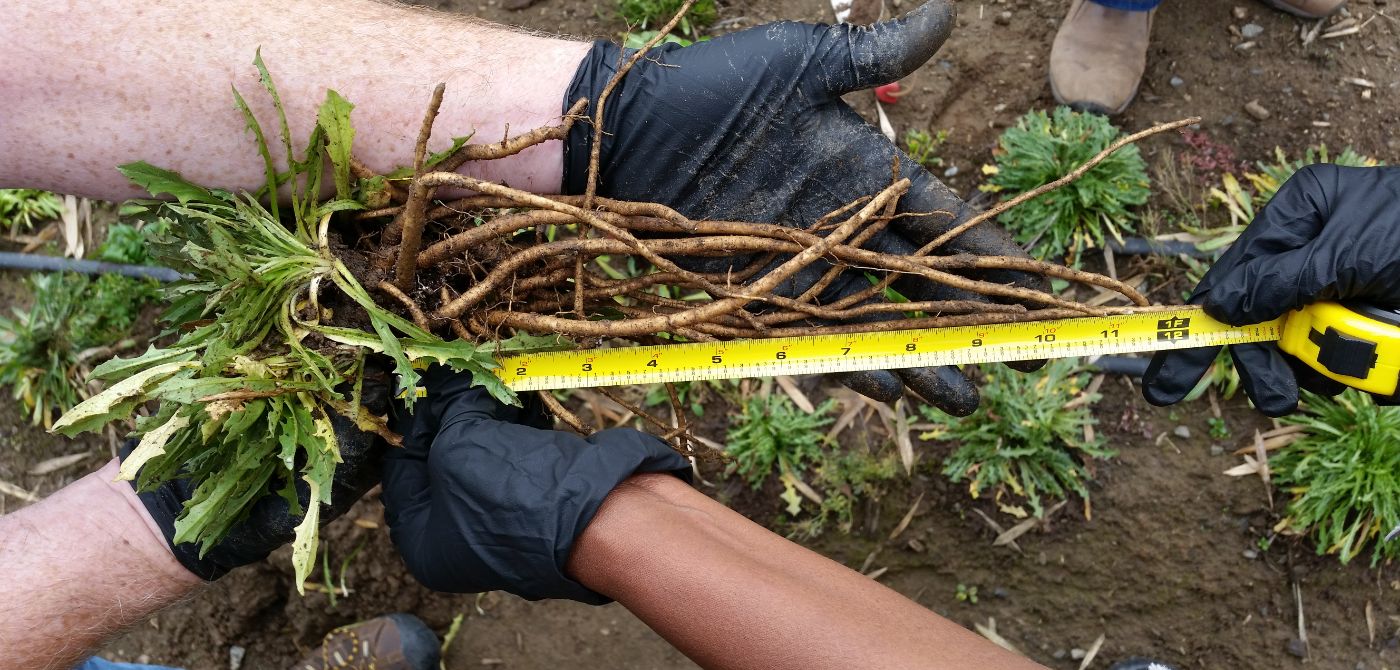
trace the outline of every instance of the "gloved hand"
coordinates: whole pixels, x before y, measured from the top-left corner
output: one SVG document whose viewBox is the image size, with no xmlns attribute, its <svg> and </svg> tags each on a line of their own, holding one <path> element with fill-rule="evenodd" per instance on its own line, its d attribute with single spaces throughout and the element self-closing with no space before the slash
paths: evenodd
<svg viewBox="0 0 1400 670">
<path fill-rule="evenodd" d="M 757 221 L 807 229 L 830 211 L 889 186 L 894 156 L 899 155 L 901 174 L 914 182 L 899 206 L 900 213 L 935 213 L 896 219 L 888 230 L 864 246 L 877 252 L 910 253 L 974 213 L 944 185 L 898 149 L 839 98 L 843 94 L 884 84 L 908 75 L 933 56 L 951 31 L 955 13 L 947 0 L 931 0 L 903 17 L 868 27 L 779 22 L 720 37 L 683 48 L 671 43 L 655 47 L 631 69 L 606 102 L 598 195 L 663 203 L 694 219 Z M 843 380 L 855 389 L 883 401 L 898 398 L 906 384 L 926 400 L 954 415 L 968 415 L 978 406 L 978 390 L 955 368 L 865 373 Z M 590 99 L 591 109 L 629 51 L 600 40 L 583 60 L 563 101 L 565 109 L 582 96 Z M 586 189 L 593 131 L 592 123 L 575 123 L 565 143 L 564 192 L 578 195 Z M 967 231 L 938 252 L 1025 256 L 1002 229 L 987 223 Z M 981 299 L 922 279 L 905 279 L 894 287 L 912 300 Z M 852 271 L 834 283 L 819 298 L 825 304 L 870 286 L 862 272 Z M 820 278 L 830 266 L 820 261 L 788 282 L 779 293 L 793 298 Z M 719 272 L 748 266 L 750 258 L 676 260 L 696 271 Z M 1017 272 L 987 272 L 978 278 L 1044 290 L 1042 278 Z M 1022 364 L 1017 369 L 1035 369 L 1040 363 Z"/>
<path fill-rule="evenodd" d="M 634 473 L 670 471 L 689 482 L 690 463 L 658 438 L 625 427 L 605 430 L 587 438 L 548 429 L 552 423 L 533 394 L 523 397 L 525 408 L 505 406 L 479 387 L 472 389 L 470 377 L 436 365 L 421 378 L 427 395 L 417 401 L 412 414 L 398 413 L 396 429 L 404 435 L 404 448 L 390 451 L 385 456 L 383 500 L 391 536 L 411 573 L 429 589 L 451 592 L 507 591 L 528 599 L 565 598 L 597 605 L 609 600 L 575 581 L 564 572 L 574 541 L 587 526 L 611 490 Z"/>
<path fill-rule="evenodd" d="M 1274 319 L 1296 308 L 1319 300 L 1355 300 L 1381 307 L 1400 308 L 1400 167 L 1355 168 L 1321 164 L 1302 168 L 1282 186 L 1241 236 L 1203 278 L 1190 299 L 1214 318 L 1233 325 L 1245 325 Z M 1280 351 L 1273 342 L 1232 346 L 1231 353 L 1245 390 L 1261 413 L 1276 417 L 1295 410 L 1300 386 L 1325 395 L 1336 395 L 1345 387 Z M 1190 392 L 1219 353 L 1219 347 L 1157 353 L 1144 377 L 1144 397 L 1154 405 L 1177 403 Z"/>
<path fill-rule="evenodd" d="M 303 516 L 290 514 L 286 500 L 271 488 L 253 506 L 247 518 L 233 526 L 225 538 L 201 557 L 198 543 L 173 543 L 175 520 L 196 489 L 188 479 L 176 479 L 165 482 L 153 490 L 136 493 L 160 528 L 174 555 L 183 566 L 202 579 L 214 581 L 234 568 L 263 560 L 274 550 L 292 541 Z M 379 482 L 382 453 L 390 447 L 379 435 L 362 431 L 350 420 L 333 413 L 331 417 L 342 461 L 335 469 L 330 505 L 321 507 L 320 520 L 323 525 L 341 516 L 367 491 Z M 393 380 L 386 367 L 367 365 L 362 386 L 362 404 L 377 416 L 388 414 Z M 302 509 L 308 505 L 309 490 L 303 480 L 296 483 Z M 126 457 L 135 444 L 131 441 L 122 457 Z M 138 477 L 130 482 L 134 488 L 139 481 Z"/>
</svg>

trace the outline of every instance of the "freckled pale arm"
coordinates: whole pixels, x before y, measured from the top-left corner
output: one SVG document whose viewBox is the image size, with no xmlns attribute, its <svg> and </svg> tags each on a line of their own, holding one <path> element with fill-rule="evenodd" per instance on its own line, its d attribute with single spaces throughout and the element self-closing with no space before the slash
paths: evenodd
<svg viewBox="0 0 1400 670">
<path fill-rule="evenodd" d="M 367 0 L 288 2 L 265 0 L 139 3 L 114 1 L 21 0 L 7 3 L 0 36 L 0 187 L 31 187 L 115 200 L 141 195 L 114 168 L 137 159 L 179 171 L 196 183 L 255 190 L 262 182 L 262 166 L 228 86 L 235 85 L 265 124 L 275 117 L 251 62 L 258 47 L 278 86 L 297 144 L 305 141 L 327 88 L 336 89 L 355 105 L 355 154 L 379 172 L 411 163 L 414 141 L 434 85 L 448 84 L 430 149 L 449 147 L 451 138 L 477 132 L 479 138 L 500 139 L 507 123 L 516 133 L 556 121 L 562 112 L 564 92 L 589 44 L 517 32 L 497 25 Z M 538 192 L 558 192 L 562 171 L 562 145 L 552 141 L 507 159 L 465 168 L 468 173 Z"/>
<path fill-rule="evenodd" d="M 176 562 L 163 537 L 127 482 L 113 482 L 119 468 L 115 459 L 101 469 L 73 483 L 40 502 L 0 518 L 0 618 L 0 666 L 11 668 L 66 670 L 84 659 L 109 636 L 196 590 L 204 583 Z"/>
</svg>

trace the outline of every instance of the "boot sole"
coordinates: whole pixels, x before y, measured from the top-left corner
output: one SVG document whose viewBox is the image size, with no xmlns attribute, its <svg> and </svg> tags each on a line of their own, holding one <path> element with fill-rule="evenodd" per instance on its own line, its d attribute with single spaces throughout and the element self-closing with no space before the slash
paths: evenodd
<svg viewBox="0 0 1400 670">
<path fill-rule="evenodd" d="M 1060 104 L 1068 106 L 1076 111 L 1085 112 L 1111 117 L 1122 114 L 1133 103 L 1141 85 L 1141 79 L 1123 104 L 1115 110 L 1111 110 L 1097 103 L 1081 101 L 1067 101 L 1060 93 L 1055 84 L 1054 79 L 1047 75 L 1054 99 Z"/>
</svg>

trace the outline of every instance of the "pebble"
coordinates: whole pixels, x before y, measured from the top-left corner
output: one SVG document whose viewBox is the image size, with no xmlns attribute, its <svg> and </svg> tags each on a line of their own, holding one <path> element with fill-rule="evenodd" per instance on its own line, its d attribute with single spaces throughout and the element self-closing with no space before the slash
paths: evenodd
<svg viewBox="0 0 1400 670">
<path fill-rule="evenodd" d="M 1211 445 L 1209 451 L 1211 456 L 1218 456 L 1223 455 L 1225 451 L 1224 447 L 1217 445 Z"/>
<path fill-rule="evenodd" d="M 1010 24 L 1012 17 L 1012 13 L 1009 11 L 1002 11 L 993 19 L 996 24 L 1005 26 Z"/>
<path fill-rule="evenodd" d="M 1259 36 L 1264 32 L 1264 28 L 1258 24 L 1248 23 L 1241 27 L 1241 34 L 1246 39 L 1253 39 Z"/>
<path fill-rule="evenodd" d="M 1064 649 L 1057 649 L 1052 655 L 1053 658 L 1057 660 L 1062 660 L 1068 655 L 1068 651 Z"/>
<path fill-rule="evenodd" d="M 242 664 L 246 651 L 244 647 L 238 645 L 234 645 L 229 648 L 229 670 L 239 670 Z"/>
<path fill-rule="evenodd" d="M 943 176 L 950 178 L 956 176 L 959 172 L 959 168 L 955 165 L 951 166 L 944 171 Z"/>
<path fill-rule="evenodd" d="M 1244 110 L 1257 120 L 1267 120 L 1270 116 L 1270 112 L 1259 103 L 1258 100 L 1252 100 L 1244 105 Z"/>
<path fill-rule="evenodd" d="M 1070 652 L 1071 660 L 1081 660 L 1088 654 L 1085 650 L 1077 648 L 1073 648 Z"/>
<path fill-rule="evenodd" d="M 1009 597 L 1009 592 L 1006 588 L 1002 587 L 995 587 L 991 592 L 993 596 L 1000 599 L 1004 599 Z"/>
<path fill-rule="evenodd" d="M 1242 20 L 1246 18 L 1248 14 L 1247 9 L 1243 6 L 1235 6 L 1232 11 L 1234 16 L 1236 20 Z"/>
<path fill-rule="evenodd" d="M 1191 439 L 1191 432 L 1188 426 L 1180 425 L 1173 430 L 1173 434 L 1177 437 L 1184 439 Z"/>
<path fill-rule="evenodd" d="M 1179 88 L 1185 85 L 1185 81 L 1180 77 L 1175 75 L 1170 78 L 1169 83 L 1172 87 Z"/>
<path fill-rule="evenodd" d="M 1308 654 L 1307 644 L 1298 638 L 1291 638 L 1286 646 L 1287 653 L 1299 658 L 1306 658 Z"/>
<path fill-rule="evenodd" d="M 1254 560 L 1258 558 L 1258 552 L 1253 549 L 1247 549 L 1242 552 L 1245 559 Z"/>
</svg>

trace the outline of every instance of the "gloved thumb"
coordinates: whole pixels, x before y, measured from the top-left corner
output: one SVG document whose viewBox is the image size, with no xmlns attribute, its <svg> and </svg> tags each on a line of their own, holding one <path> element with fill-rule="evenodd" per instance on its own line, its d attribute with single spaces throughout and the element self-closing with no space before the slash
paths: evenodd
<svg viewBox="0 0 1400 670">
<path fill-rule="evenodd" d="M 867 26 L 838 25 L 831 27 L 819 46 L 818 61 L 827 76 L 825 81 L 828 92 L 834 96 L 889 83 L 909 75 L 933 56 L 949 37 L 957 13 L 949 0 L 929 0 L 922 5 L 901 17 Z"/>
</svg>

